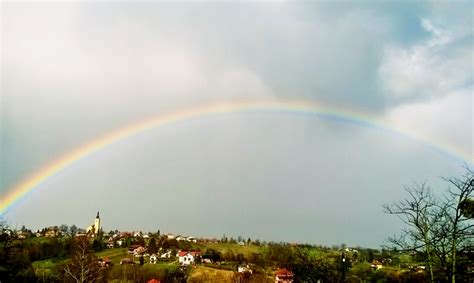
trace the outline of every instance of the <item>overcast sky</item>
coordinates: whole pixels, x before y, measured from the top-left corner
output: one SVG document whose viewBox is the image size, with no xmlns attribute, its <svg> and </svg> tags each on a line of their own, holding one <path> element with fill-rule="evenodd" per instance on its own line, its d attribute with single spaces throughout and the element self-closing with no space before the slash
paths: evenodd
<svg viewBox="0 0 474 283">
<path fill-rule="evenodd" d="M 392 132 L 316 116 L 274 112 L 225 114 L 182 122 L 152 129 L 114 144 L 81 160 L 44 182 L 9 210 L 5 217 L 12 226 L 36 228 L 65 223 L 87 228 L 99 209 L 105 229 L 160 231 L 201 236 L 241 236 L 279 241 L 358 245 L 376 247 L 400 228 L 400 222 L 382 212 L 382 204 L 403 198 L 403 186 L 427 180 L 437 192 L 446 188 L 440 176 L 461 176 L 465 164 L 473 164 L 473 5 L 469 2 L 344 2 L 315 2 L 277 1 L 261 3 L 217 3 L 213 2 L 145 3 L 121 2 L 1 3 L 1 25 L 0 191 L 3 196 L 15 185 L 55 159 L 108 132 L 158 114 L 207 103 L 240 99 L 296 99 L 364 112 L 389 125 L 414 132 L 441 146 L 438 151 L 423 143 Z M 454 157 L 447 147 L 464 153 L 464 160 Z"/>
</svg>

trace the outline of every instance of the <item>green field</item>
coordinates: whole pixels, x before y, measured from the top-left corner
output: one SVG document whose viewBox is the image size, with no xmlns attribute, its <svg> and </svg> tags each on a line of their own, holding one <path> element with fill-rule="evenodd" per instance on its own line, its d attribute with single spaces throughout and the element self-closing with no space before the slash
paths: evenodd
<svg viewBox="0 0 474 283">
<path fill-rule="evenodd" d="M 128 257 L 132 259 L 133 259 L 133 255 L 129 255 L 126 248 L 114 248 L 112 249 L 108 249 L 95 253 L 95 255 L 99 258 L 109 257 L 109 258 L 112 262 L 114 265 L 119 264 L 122 259 Z"/>
<path fill-rule="evenodd" d="M 264 247 L 253 245 L 242 245 L 227 243 L 198 243 L 200 244 L 196 244 L 196 247 L 200 249 L 203 253 L 204 252 L 208 249 L 213 249 L 224 254 L 226 252 L 231 251 L 236 255 L 240 253 L 244 255 L 245 257 L 249 257 L 252 253 L 261 253 L 264 251 Z"/>
</svg>

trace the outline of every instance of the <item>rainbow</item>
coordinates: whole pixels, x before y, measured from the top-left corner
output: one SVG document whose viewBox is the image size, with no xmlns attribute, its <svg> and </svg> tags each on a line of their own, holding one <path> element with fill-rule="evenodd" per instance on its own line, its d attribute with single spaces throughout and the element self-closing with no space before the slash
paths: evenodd
<svg viewBox="0 0 474 283">
<path fill-rule="evenodd" d="M 43 182 L 57 173 L 83 158 L 96 152 L 113 143 L 149 129 L 197 118 L 214 115 L 228 113 L 251 112 L 255 111 L 260 112 L 283 112 L 313 114 L 322 117 L 360 124 L 371 127 L 388 130 L 415 140 L 428 146 L 439 152 L 444 153 L 464 162 L 472 163 L 472 154 L 448 145 L 436 144 L 431 142 L 426 138 L 414 132 L 404 129 L 395 128 L 365 113 L 351 110 L 343 110 L 320 104 L 298 100 L 242 100 L 238 101 L 213 103 L 191 107 L 155 116 L 132 124 L 108 133 L 77 148 L 45 166 L 18 184 L 7 191 L 6 195 L 0 199 L 0 214 L 4 214 L 10 207 Z"/>
</svg>

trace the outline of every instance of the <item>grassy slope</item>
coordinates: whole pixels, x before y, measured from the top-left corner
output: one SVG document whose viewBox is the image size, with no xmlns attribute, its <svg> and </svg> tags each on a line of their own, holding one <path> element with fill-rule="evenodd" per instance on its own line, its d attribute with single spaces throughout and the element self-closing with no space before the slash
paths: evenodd
<svg viewBox="0 0 474 283">
<path fill-rule="evenodd" d="M 263 247 L 252 245 L 245 245 L 241 246 L 237 244 L 223 243 L 201 243 L 196 245 L 200 250 L 205 253 L 206 249 L 213 249 L 222 253 L 224 253 L 230 250 L 231 251 L 236 255 L 240 253 L 244 255 L 245 257 L 249 257 L 252 253 L 262 253 L 264 249 Z"/>
<path fill-rule="evenodd" d="M 107 249 L 100 252 L 95 253 L 95 255 L 99 258 L 109 257 L 113 264 L 120 264 L 120 261 L 124 258 L 128 257 L 132 259 L 133 259 L 133 255 L 129 255 L 126 248 L 114 248 L 112 249 Z"/>
<path fill-rule="evenodd" d="M 224 283 L 229 282 L 229 283 L 234 282 L 234 278 L 235 274 L 233 271 L 221 270 L 211 268 L 203 266 L 198 266 L 192 270 L 188 278 L 188 282 L 220 282 Z"/>
</svg>

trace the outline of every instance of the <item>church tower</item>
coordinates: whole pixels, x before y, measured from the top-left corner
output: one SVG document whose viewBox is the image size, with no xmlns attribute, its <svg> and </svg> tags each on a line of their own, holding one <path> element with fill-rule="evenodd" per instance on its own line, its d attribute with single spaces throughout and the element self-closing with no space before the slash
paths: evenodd
<svg viewBox="0 0 474 283">
<path fill-rule="evenodd" d="M 97 215 L 95 219 L 94 227 L 94 231 L 97 236 L 100 230 L 100 219 L 99 212 L 97 212 Z"/>
</svg>

